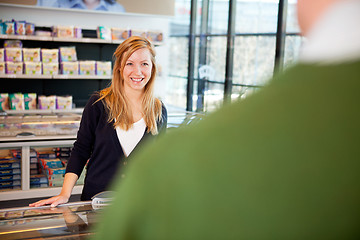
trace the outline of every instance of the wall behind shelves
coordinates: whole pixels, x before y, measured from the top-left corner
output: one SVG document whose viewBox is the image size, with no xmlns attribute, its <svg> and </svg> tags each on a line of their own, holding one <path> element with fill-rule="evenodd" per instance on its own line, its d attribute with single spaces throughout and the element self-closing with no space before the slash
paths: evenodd
<svg viewBox="0 0 360 240">
<path fill-rule="evenodd" d="M 140 30 L 151 30 L 162 31 L 164 34 L 164 44 L 156 47 L 157 61 L 162 70 L 161 76 L 157 77 L 157 81 L 155 85 L 155 95 L 164 100 L 166 87 L 166 79 L 168 75 L 168 65 L 169 59 L 167 42 L 169 30 L 169 24 L 170 16 L 158 15 L 149 15 L 129 13 L 115 13 L 96 11 L 90 11 L 67 9 L 45 8 L 32 6 L 5 4 L 0 4 L 0 15 L 2 20 L 24 20 L 33 23 L 37 26 L 41 26 L 50 27 L 54 25 L 71 26 L 77 26 L 86 29 L 95 29 L 100 26 L 137 29 Z M 29 93 L 31 89 L 41 88 L 38 84 L 49 84 L 42 94 L 54 94 L 53 89 L 59 95 L 69 92 L 78 100 L 77 104 L 84 105 L 84 103 L 93 91 L 107 86 L 109 80 L 93 80 L 89 81 L 83 80 L 63 80 L 55 79 L 47 80 L 17 79 L 14 81 L 6 79 L 6 83 L 1 83 L 7 85 L 6 89 L 16 89 L 16 86 L 28 86 Z M 79 60 L 110 60 L 114 50 L 118 45 L 104 44 L 80 43 L 62 42 L 61 46 L 76 46 Z M 31 47 L 52 47 L 57 48 L 60 43 L 52 42 L 40 42 L 32 41 L 28 43 Z M 53 86 L 49 91 L 49 85 Z"/>
</svg>

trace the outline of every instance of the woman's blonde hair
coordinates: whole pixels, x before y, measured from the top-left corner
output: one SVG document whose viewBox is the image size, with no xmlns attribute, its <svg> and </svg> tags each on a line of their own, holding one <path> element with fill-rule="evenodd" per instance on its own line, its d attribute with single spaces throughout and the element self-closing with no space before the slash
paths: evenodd
<svg viewBox="0 0 360 240">
<path fill-rule="evenodd" d="M 108 111 L 108 121 L 110 124 L 114 119 L 114 129 L 118 126 L 122 129 L 127 130 L 132 127 L 134 121 L 131 109 L 127 98 L 124 91 L 124 79 L 122 74 L 127 60 L 137 50 L 145 48 L 150 51 L 152 65 L 151 76 L 144 88 L 144 96 L 142 101 L 144 118 L 147 128 L 147 132 L 151 132 L 155 136 L 158 132 L 156 121 L 160 121 L 162 114 L 162 104 L 160 100 L 154 97 L 153 92 L 156 74 L 155 50 L 152 44 L 146 38 L 138 36 L 132 36 L 118 46 L 113 56 L 115 61 L 113 69 L 113 75 L 111 85 L 107 88 L 100 91 L 100 97 L 98 101 L 103 100 Z"/>
</svg>

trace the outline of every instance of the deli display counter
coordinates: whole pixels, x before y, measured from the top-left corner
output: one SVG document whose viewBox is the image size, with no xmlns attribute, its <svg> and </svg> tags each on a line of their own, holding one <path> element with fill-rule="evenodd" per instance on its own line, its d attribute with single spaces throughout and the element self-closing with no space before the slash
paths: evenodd
<svg viewBox="0 0 360 240">
<path fill-rule="evenodd" d="M 85 201 L 81 202 L 76 202 L 60 205 L 55 208 L 50 208 L 49 206 L 37 207 L 26 207 L 18 208 L 0 209 L 0 239 L 4 240 L 19 239 L 87 239 L 92 234 L 92 226 L 103 209 L 101 208 L 93 207 L 92 201 Z"/>
</svg>

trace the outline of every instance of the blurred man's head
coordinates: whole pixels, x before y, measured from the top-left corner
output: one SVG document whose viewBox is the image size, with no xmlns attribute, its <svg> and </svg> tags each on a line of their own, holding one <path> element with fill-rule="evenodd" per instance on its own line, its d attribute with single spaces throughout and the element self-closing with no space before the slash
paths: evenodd
<svg viewBox="0 0 360 240">
<path fill-rule="evenodd" d="M 298 20 L 301 31 L 303 35 L 306 35 L 313 25 L 323 13 L 327 8 L 335 2 L 340 1 L 345 1 L 343 0 L 298 0 L 297 9 Z"/>
</svg>

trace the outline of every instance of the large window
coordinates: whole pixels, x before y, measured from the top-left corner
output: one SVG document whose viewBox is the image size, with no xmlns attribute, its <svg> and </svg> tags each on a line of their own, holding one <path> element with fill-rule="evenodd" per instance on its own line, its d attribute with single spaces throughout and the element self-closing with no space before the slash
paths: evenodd
<svg viewBox="0 0 360 240">
<path fill-rule="evenodd" d="M 283 66 L 287 67 L 296 61 L 301 43 L 301 39 L 298 34 L 295 6 L 296 2 L 290 1 L 281 9 L 288 13 L 283 25 L 287 22 L 286 36 L 282 45 L 278 46 L 277 41 L 278 17 L 279 7 L 282 1 L 268 0 L 239 0 L 235 1 L 236 11 L 231 11 L 234 2 L 221 0 L 175 0 L 175 17 L 171 24 L 170 47 L 170 70 L 168 95 L 167 99 L 172 105 L 192 111 L 212 111 L 222 106 L 225 98 L 226 91 L 229 91 L 229 80 L 230 82 L 230 99 L 244 98 L 253 92 L 265 85 L 274 73 L 276 48 L 281 47 L 284 55 L 281 60 Z M 233 39 L 233 48 L 229 47 L 229 38 Z M 192 46 L 191 36 L 195 37 Z M 188 52 L 193 45 L 193 51 Z M 189 63 L 194 65 L 189 69 Z M 229 27 L 235 30 L 230 32 Z"/>
</svg>

